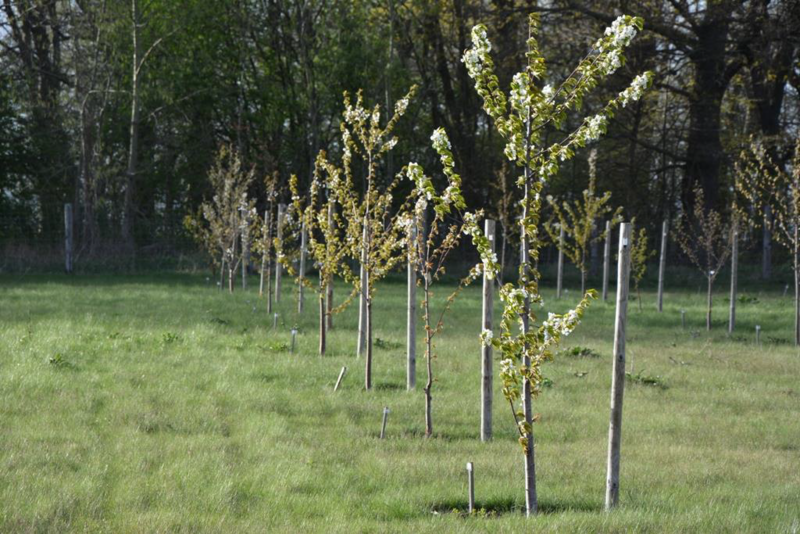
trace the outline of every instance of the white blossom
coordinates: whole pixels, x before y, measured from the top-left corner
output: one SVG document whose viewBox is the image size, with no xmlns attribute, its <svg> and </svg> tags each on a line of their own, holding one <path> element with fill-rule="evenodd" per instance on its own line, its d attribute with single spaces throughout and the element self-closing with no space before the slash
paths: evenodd
<svg viewBox="0 0 800 534">
<path fill-rule="evenodd" d="M 646 72 L 637 76 L 632 82 L 629 87 L 624 90 L 620 95 L 622 106 L 625 107 L 630 101 L 638 101 L 643 95 L 649 84 L 650 77 Z"/>
<path fill-rule="evenodd" d="M 450 150 L 451 146 L 447 134 L 443 128 L 437 128 L 433 133 L 430 138 L 433 144 L 433 148 L 438 152 L 442 152 L 444 150 Z"/>
<path fill-rule="evenodd" d="M 622 47 L 627 46 L 636 35 L 637 31 L 633 24 L 629 22 L 630 19 L 624 15 L 620 15 L 617 19 L 613 21 L 612 25 L 605 30 L 604 34 L 607 36 L 612 36 L 612 44 L 617 47 Z"/>
<path fill-rule="evenodd" d="M 480 335 L 481 344 L 486 347 L 490 346 L 492 343 L 493 335 L 493 331 L 488 329 L 483 329 Z"/>
</svg>

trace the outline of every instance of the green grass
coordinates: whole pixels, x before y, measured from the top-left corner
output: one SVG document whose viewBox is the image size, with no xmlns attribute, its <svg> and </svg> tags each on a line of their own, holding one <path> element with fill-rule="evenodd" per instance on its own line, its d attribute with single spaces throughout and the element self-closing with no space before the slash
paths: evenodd
<svg viewBox="0 0 800 534">
<path fill-rule="evenodd" d="M 702 292 L 667 292 L 665 312 L 655 313 L 653 293 L 644 292 L 645 312 L 630 303 L 628 366 L 636 381 L 627 383 L 624 410 L 620 508 L 612 513 L 603 512 L 614 306 L 597 301 L 566 346 L 592 349 L 581 355 L 564 354 L 544 368 L 551 385 L 535 403 L 538 484 L 542 514 L 524 519 L 520 452 L 510 411 L 498 390 L 495 399 L 494 442 L 479 442 L 479 290 L 471 287 L 456 304 L 437 343 L 433 408 L 435 438 L 425 440 L 422 392 L 405 392 L 405 285 L 384 283 L 376 295 L 375 391 L 363 392 L 363 360 L 354 359 L 356 316 L 354 307 L 335 319 L 328 357 L 318 358 L 314 299 L 309 296 L 305 315 L 298 319 L 288 290 L 280 306 L 281 326 L 276 332 L 254 290 L 229 295 L 217 292 L 199 275 L 116 276 L 0 275 L 0 532 L 525 532 L 798 532 L 800 522 L 800 355 L 791 344 L 793 299 L 775 292 L 744 291 L 758 300 L 739 304 L 738 331 L 730 340 L 725 334 L 726 302 L 719 292 L 713 333 L 705 333 Z M 465 517 L 466 501 L 466 461 L 476 464 L 476 501 L 488 516 Z M 297 355 L 286 351 L 293 323 L 300 327 Z M 386 440 L 378 440 L 383 406 L 391 407 Z M 349 371 L 338 394 L 331 389 L 343 364 Z M 763 347 L 753 345 L 755 324 L 762 325 Z M 553 309 L 563 309 L 577 296 L 574 290 Z M 687 310 L 688 330 L 680 328 L 680 309 Z"/>
</svg>

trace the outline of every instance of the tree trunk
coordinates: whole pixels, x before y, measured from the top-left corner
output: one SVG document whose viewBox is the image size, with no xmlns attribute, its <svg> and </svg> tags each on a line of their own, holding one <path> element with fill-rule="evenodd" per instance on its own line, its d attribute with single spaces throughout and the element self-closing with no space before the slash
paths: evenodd
<svg viewBox="0 0 800 534">
<path fill-rule="evenodd" d="M 324 292 L 321 291 L 319 297 L 319 352 L 320 356 L 324 355 L 326 351 L 326 322 L 325 297 Z"/>
<path fill-rule="evenodd" d="M 772 269 L 771 256 L 772 244 L 771 233 L 772 215 L 770 206 L 766 205 L 764 208 L 764 216 L 762 240 L 762 280 L 769 280 L 771 277 Z"/>
<path fill-rule="evenodd" d="M 372 371 L 373 357 L 372 334 L 372 318 L 371 314 L 372 310 L 371 299 L 367 297 L 366 302 L 365 325 L 366 349 L 365 376 L 365 390 L 371 390 L 372 386 Z"/>
<path fill-rule="evenodd" d="M 800 234 L 799 236 L 800 229 L 797 221 L 795 221 L 794 228 L 793 257 L 793 264 L 795 273 L 795 346 L 800 346 L 800 254 Z"/>
<path fill-rule="evenodd" d="M 729 320 L 728 331 L 729 335 L 732 335 L 735 328 L 736 316 L 736 303 L 738 284 L 738 243 L 739 239 L 738 230 L 738 226 L 735 221 L 732 233 L 731 269 L 730 305 L 729 312 Z"/>
<path fill-rule="evenodd" d="M 407 277 L 407 391 L 415 390 L 416 382 L 416 296 L 417 276 L 416 272 L 417 248 L 417 231 L 416 220 L 414 219 L 408 230 L 408 254 Z"/>
<path fill-rule="evenodd" d="M 665 277 L 668 233 L 668 228 L 669 224 L 668 220 L 664 220 L 662 224 L 662 229 L 661 246 L 659 268 L 658 290 L 657 299 L 657 308 L 659 312 L 663 312 L 663 294 Z"/>
<path fill-rule="evenodd" d="M 131 0 L 132 20 L 133 62 L 131 96 L 131 114 L 129 126 L 129 149 L 126 176 L 126 185 L 124 198 L 122 236 L 123 242 L 131 255 L 134 251 L 134 208 L 137 166 L 138 166 L 139 119 L 140 111 L 139 107 L 140 71 L 140 40 L 139 29 L 141 22 L 138 0 Z"/>
<path fill-rule="evenodd" d="M 425 436 L 428 438 L 432 436 L 431 389 L 433 380 L 432 373 L 432 346 L 430 322 L 429 309 L 429 287 L 428 278 L 425 276 L 424 289 L 424 306 L 425 320 L 426 342 L 426 351 L 425 355 L 426 359 L 427 381 L 424 388 L 425 404 L 425 423 L 426 427 Z"/>
<path fill-rule="evenodd" d="M 332 319 L 333 315 L 334 289 L 334 277 L 332 273 L 328 277 L 326 288 L 326 306 L 327 310 L 326 317 L 326 329 L 329 331 L 333 329 L 333 323 Z M 328 223 L 330 232 L 334 231 L 336 227 L 336 220 L 334 216 L 334 211 L 335 207 L 333 203 L 329 203 L 328 208 Z"/>
<path fill-rule="evenodd" d="M 493 352 L 491 344 L 481 345 L 481 353 L 481 441 L 490 441 L 492 437 L 492 415 L 493 371 L 492 360 Z M 493 324 L 493 293 L 494 283 L 484 271 L 483 280 L 482 309 L 482 330 L 492 332 Z M 496 227 L 494 220 L 486 219 L 484 233 L 489 241 L 491 254 L 495 251 L 495 233 Z"/>
<path fill-rule="evenodd" d="M 563 283 L 563 268 L 564 258 L 563 247 L 565 235 L 564 228 L 560 228 L 558 250 L 557 279 L 557 291 L 556 298 L 560 299 L 562 295 Z M 522 261 L 523 265 L 525 265 L 525 261 Z"/>
<path fill-rule="evenodd" d="M 607 302 L 610 271 L 611 241 L 611 235 L 612 233 L 610 221 L 606 221 L 605 226 L 604 260 L 603 271 L 602 294 L 602 298 L 604 302 Z"/>
</svg>

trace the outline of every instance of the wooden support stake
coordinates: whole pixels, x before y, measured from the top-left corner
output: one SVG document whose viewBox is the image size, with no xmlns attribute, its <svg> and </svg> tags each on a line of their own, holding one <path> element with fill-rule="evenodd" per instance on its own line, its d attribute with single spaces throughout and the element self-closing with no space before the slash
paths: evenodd
<svg viewBox="0 0 800 534">
<path fill-rule="evenodd" d="M 563 226 L 561 226 L 559 236 L 558 254 L 557 275 L 557 291 L 556 298 L 559 299 L 562 297 L 563 281 L 563 273 L 564 255 L 563 250 L 565 238 L 565 232 Z"/>
<path fill-rule="evenodd" d="M 622 223 L 620 230 L 617 295 L 613 357 L 612 385 L 611 394 L 611 412 L 609 430 L 609 443 L 607 469 L 607 481 L 605 501 L 605 507 L 607 511 L 617 506 L 619 495 L 619 478 L 622 418 L 625 372 L 625 343 L 630 263 L 630 224 Z"/>
<path fill-rule="evenodd" d="M 360 264 L 360 280 L 359 303 L 359 317 L 358 328 L 357 357 L 363 356 L 366 350 L 367 332 L 367 302 L 369 286 L 368 275 L 366 268 L 366 264 L 368 260 L 367 241 L 367 235 L 368 229 L 365 224 L 362 235 L 362 242 Z"/>
<path fill-rule="evenodd" d="M 277 223 L 276 238 L 282 245 L 283 233 L 283 229 L 285 216 L 286 206 L 285 204 L 279 204 L 278 208 Z M 276 256 L 275 289 L 275 302 L 279 304 L 281 295 L 281 282 L 283 266 L 278 260 L 277 255 Z"/>
<path fill-rule="evenodd" d="M 334 392 L 338 391 L 338 390 L 345 375 L 347 370 L 347 366 L 343 366 L 340 372 L 334 388 Z"/>
<path fill-rule="evenodd" d="M 663 312 L 663 296 L 667 249 L 669 222 L 670 221 L 666 220 L 662 222 L 662 230 L 661 245 L 659 269 L 658 289 L 657 298 L 657 308 L 659 312 Z"/>
<path fill-rule="evenodd" d="M 242 289 L 247 291 L 247 278 L 249 267 L 250 259 L 249 218 L 246 210 L 241 209 L 240 212 L 244 218 L 244 225 L 241 236 L 242 256 L 241 268 L 242 280 Z"/>
<path fill-rule="evenodd" d="M 481 368 L 482 372 L 481 395 L 481 441 L 488 441 L 492 439 L 492 400 L 493 384 L 492 347 L 490 343 L 483 343 L 481 350 Z M 482 332 L 492 332 L 493 324 L 493 297 L 494 281 L 484 273 L 483 280 L 482 325 Z M 494 220 L 485 220 L 485 234 L 490 244 L 490 251 L 494 254 L 495 248 L 496 224 Z"/>
<path fill-rule="evenodd" d="M 326 294 L 326 328 L 329 332 L 333 327 L 333 323 L 332 319 L 333 315 L 334 289 L 334 275 L 331 275 L 329 280 L 327 281 Z M 328 206 L 328 224 L 331 232 L 335 231 L 336 227 L 336 220 L 334 214 L 335 205 L 331 202 Z"/>
<path fill-rule="evenodd" d="M 305 220 L 302 224 L 301 233 L 300 261 L 299 268 L 298 301 L 297 309 L 299 314 L 303 314 L 304 298 L 304 286 L 306 270 L 307 233 L 305 224 Z"/>
<path fill-rule="evenodd" d="M 739 239 L 738 228 L 738 224 L 734 221 L 731 238 L 732 240 L 731 263 L 731 276 L 730 299 L 729 320 L 728 331 L 729 335 L 732 335 L 735 327 L 736 315 L 736 303 L 738 284 L 738 243 Z"/>
<path fill-rule="evenodd" d="M 417 278 L 417 231 L 416 220 L 412 218 L 412 222 L 409 226 L 408 233 L 408 255 L 407 278 L 407 391 L 415 390 L 416 380 L 416 300 Z"/>
<path fill-rule="evenodd" d="M 389 409 L 388 407 L 384 407 L 383 412 L 382 424 L 380 436 L 380 439 L 385 439 L 385 435 L 387 423 L 388 413 L 389 415 Z"/>
<path fill-rule="evenodd" d="M 66 203 L 64 206 L 65 240 L 65 272 L 70 275 L 73 271 L 73 253 L 74 249 L 73 236 L 73 208 L 71 203 Z"/>
<path fill-rule="evenodd" d="M 466 465 L 468 476 L 468 511 L 471 515 L 474 511 L 475 505 L 474 478 L 474 468 L 472 462 L 468 462 Z"/>
<path fill-rule="evenodd" d="M 602 296 L 603 301 L 607 303 L 608 297 L 608 293 L 610 270 L 611 244 L 612 235 L 611 221 L 606 221 L 605 226 L 604 262 L 603 267 Z"/>
</svg>

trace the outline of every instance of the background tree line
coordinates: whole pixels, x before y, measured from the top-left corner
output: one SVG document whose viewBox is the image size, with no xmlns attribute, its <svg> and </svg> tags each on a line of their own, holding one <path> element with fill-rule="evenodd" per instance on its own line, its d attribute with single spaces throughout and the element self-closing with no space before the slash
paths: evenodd
<svg viewBox="0 0 800 534">
<path fill-rule="evenodd" d="M 655 85 L 645 98 L 618 113 L 597 145 L 597 190 L 612 192 L 611 204 L 658 237 L 661 221 L 693 206 L 695 185 L 701 186 L 706 207 L 729 211 L 736 155 L 751 136 L 771 138 L 797 134 L 800 79 L 800 3 L 795 0 L 615 0 L 283 0 L 0 0 L 0 243 L 56 243 L 63 234 L 63 203 L 72 201 L 81 255 L 134 254 L 172 246 L 185 234 L 181 221 L 211 195 L 207 174 L 220 144 L 234 146 L 245 167 L 262 176 L 277 172 L 283 185 L 296 172 L 301 190 L 307 190 L 318 151 L 340 152 L 339 128 L 342 93 L 363 88 L 367 99 L 391 108 L 413 83 L 421 88 L 396 132 L 402 141 L 380 167 L 379 180 L 388 181 L 406 160 L 432 165 L 436 156 L 427 146 L 431 130 L 447 128 L 467 204 L 503 221 L 512 233 L 516 207 L 500 185 L 514 181 L 518 173 L 502 164 L 502 142 L 487 124 L 461 59 L 474 23 L 483 22 L 492 30 L 498 76 L 503 87 L 521 67 L 529 11 L 542 12 L 541 44 L 554 81 L 565 78 L 601 30 L 622 12 L 645 18 L 645 31 L 629 52 L 628 63 L 583 105 L 590 112 L 626 86 L 635 73 L 652 69 Z M 561 198 L 579 198 L 589 181 L 585 154 L 567 164 L 545 193 Z M 792 154 L 775 142 L 772 157 L 785 166 Z M 254 180 L 252 195 L 266 203 L 263 179 Z M 565 130 L 575 128 L 578 115 L 566 118 Z M 561 133 L 554 129 L 545 133 L 554 142 Z"/>
</svg>

